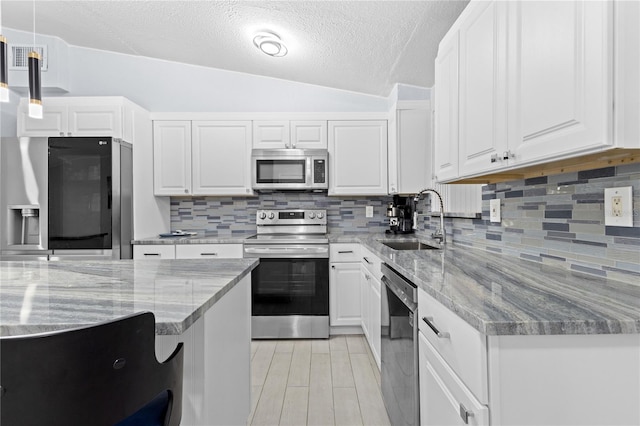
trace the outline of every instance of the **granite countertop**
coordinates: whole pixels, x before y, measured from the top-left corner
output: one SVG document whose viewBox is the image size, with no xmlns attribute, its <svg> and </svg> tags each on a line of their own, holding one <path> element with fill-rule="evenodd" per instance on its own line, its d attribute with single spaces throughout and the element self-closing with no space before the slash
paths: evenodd
<svg viewBox="0 0 640 426">
<path fill-rule="evenodd" d="M 206 235 L 206 233 L 198 233 L 198 235 L 181 237 L 159 237 L 159 236 L 141 239 L 133 240 L 130 242 L 134 245 L 165 245 L 188 244 L 242 244 L 248 238 L 256 235 L 256 232 L 248 232 L 244 233 L 235 233 L 231 235 Z"/>
<path fill-rule="evenodd" d="M 88 325 L 141 311 L 152 311 L 156 318 L 156 334 L 181 334 L 258 264 L 258 259 L 221 259 L 217 260 L 132 260 L 110 261 L 50 261 L 0 262 L 0 335 L 22 335 Z"/>
<path fill-rule="evenodd" d="M 363 234 L 359 235 L 330 235 L 330 243 L 361 243 L 388 264 L 485 335 L 552 335 L 575 334 L 640 334 L 640 286 L 590 275 L 456 244 L 448 244 L 442 250 L 397 251 L 384 246 L 379 240 L 394 239 L 417 240 L 416 236 L 389 236 L 378 234 Z M 427 239 L 418 239 L 428 244 L 434 244 Z"/>
</svg>

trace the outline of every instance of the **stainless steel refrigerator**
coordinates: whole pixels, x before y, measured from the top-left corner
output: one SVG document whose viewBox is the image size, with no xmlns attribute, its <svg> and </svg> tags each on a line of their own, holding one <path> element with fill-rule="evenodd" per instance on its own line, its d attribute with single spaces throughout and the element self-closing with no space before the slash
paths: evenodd
<svg viewBox="0 0 640 426">
<path fill-rule="evenodd" d="M 20 260 L 31 259 L 52 260 L 64 258 L 85 259 L 132 259 L 131 241 L 133 234 L 132 145 L 112 137 L 69 137 L 23 138 L 4 138 L 0 140 L 0 260 Z"/>
</svg>

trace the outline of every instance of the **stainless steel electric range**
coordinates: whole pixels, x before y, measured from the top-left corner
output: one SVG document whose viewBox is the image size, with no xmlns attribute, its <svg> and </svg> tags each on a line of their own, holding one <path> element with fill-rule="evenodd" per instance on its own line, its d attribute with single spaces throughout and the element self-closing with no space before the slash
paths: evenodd
<svg viewBox="0 0 640 426">
<path fill-rule="evenodd" d="M 298 338 L 329 338 L 329 245 L 327 235 L 327 225 L 326 210 L 313 210 L 260 210 L 256 212 L 257 235 L 246 240 L 244 246 L 244 257 L 260 258 L 260 264 L 252 273 L 252 337 L 265 339 Z"/>
</svg>

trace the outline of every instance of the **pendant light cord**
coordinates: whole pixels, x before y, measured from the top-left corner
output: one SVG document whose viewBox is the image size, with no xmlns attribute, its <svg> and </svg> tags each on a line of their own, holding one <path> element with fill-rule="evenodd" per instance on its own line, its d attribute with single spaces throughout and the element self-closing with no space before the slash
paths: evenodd
<svg viewBox="0 0 640 426">
<path fill-rule="evenodd" d="M 36 50 L 36 30 L 35 11 L 35 0 L 33 0 L 33 42 L 33 47 L 34 53 Z"/>
</svg>

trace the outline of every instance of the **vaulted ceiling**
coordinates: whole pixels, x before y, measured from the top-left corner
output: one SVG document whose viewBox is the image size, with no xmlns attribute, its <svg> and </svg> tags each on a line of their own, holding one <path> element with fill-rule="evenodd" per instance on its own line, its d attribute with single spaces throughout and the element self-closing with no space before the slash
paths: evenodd
<svg viewBox="0 0 640 426">
<path fill-rule="evenodd" d="M 73 45 L 272 77 L 386 97 L 396 83 L 430 87 L 434 84 L 434 60 L 439 42 L 469 1 L 440 0 L 418 1 L 173 1 L 142 0 L 132 1 L 115 0 L 106 1 L 18 1 L 0 0 L 3 27 L 33 32 L 33 9 L 35 4 L 35 33 L 56 36 Z M 288 55 L 278 58 L 267 56 L 256 49 L 252 42 L 254 34 L 262 29 L 276 32 L 288 47 Z"/>
</svg>

